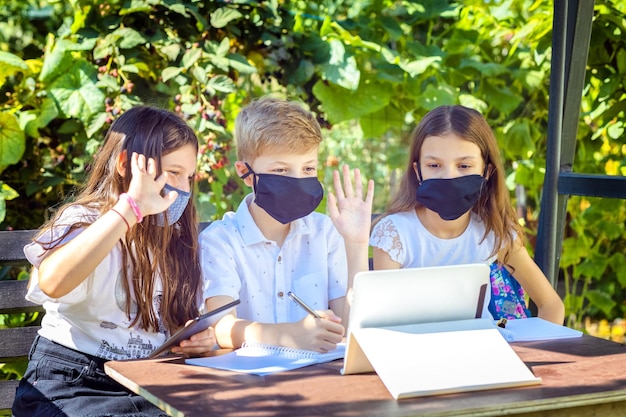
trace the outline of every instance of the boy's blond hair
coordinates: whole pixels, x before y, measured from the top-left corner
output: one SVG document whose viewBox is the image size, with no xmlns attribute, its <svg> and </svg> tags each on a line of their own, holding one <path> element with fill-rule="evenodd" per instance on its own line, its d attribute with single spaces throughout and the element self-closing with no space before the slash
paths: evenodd
<svg viewBox="0 0 626 417">
<path fill-rule="evenodd" d="M 235 138 L 237 150 L 237 158 L 241 161 L 251 162 L 263 153 L 274 152 L 299 154 L 304 154 L 319 146 L 322 140 L 321 129 L 319 124 L 313 115 L 298 103 L 283 99 L 268 97 L 263 97 L 253 101 L 240 111 L 235 122 Z"/>
</svg>

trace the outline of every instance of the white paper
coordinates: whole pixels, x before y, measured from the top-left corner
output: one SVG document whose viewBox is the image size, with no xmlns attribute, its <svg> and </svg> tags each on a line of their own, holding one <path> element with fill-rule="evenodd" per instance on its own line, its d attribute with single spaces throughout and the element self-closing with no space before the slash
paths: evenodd
<svg viewBox="0 0 626 417">
<path fill-rule="evenodd" d="M 345 354 L 345 343 L 339 343 L 336 350 L 326 353 L 321 353 L 283 348 L 272 346 L 263 347 L 253 346 L 243 347 L 232 352 L 218 356 L 186 359 L 187 364 L 258 375 L 263 375 L 290 370 L 343 358 Z"/>
<path fill-rule="evenodd" d="M 582 337 L 582 331 L 573 329 L 547 321 L 537 317 L 532 318 L 509 320 L 506 324 L 505 329 L 499 329 L 506 340 L 510 342 L 536 341 L 540 340 L 561 339 L 565 338 Z"/>
<path fill-rule="evenodd" d="M 413 333 L 385 328 L 367 328 L 355 330 L 352 335 L 392 396 L 397 399 L 420 396 L 489 389 L 540 384 L 542 379 L 536 377 L 512 349 L 496 329 L 492 328 L 473 330 L 444 331 L 431 333 Z"/>
</svg>

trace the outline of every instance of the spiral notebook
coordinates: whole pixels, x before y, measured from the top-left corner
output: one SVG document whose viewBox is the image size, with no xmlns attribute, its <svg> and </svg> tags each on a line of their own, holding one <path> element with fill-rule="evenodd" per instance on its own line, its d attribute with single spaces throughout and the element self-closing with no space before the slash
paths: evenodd
<svg viewBox="0 0 626 417">
<path fill-rule="evenodd" d="M 345 354 L 345 344 L 340 342 L 335 350 L 325 353 L 275 346 L 259 344 L 244 344 L 242 347 L 226 354 L 216 356 L 197 358 L 191 358 L 184 360 L 187 364 L 250 374 L 263 375 L 296 369 L 316 364 L 328 362 L 343 358 Z"/>
</svg>

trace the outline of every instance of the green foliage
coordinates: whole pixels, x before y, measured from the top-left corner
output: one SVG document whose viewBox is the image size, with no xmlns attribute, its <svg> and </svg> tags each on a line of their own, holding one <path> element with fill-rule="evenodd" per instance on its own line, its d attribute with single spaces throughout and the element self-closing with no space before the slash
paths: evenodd
<svg viewBox="0 0 626 417">
<path fill-rule="evenodd" d="M 463 1 L 428 0 L 419 2 L 404 0 L 254 2 L 250 1 L 88 0 L 56 1 L 8 0 L 0 16 L 0 221 L 3 228 L 36 228 L 82 179 L 111 122 L 122 111 L 142 102 L 178 111 L 195 128 L 201 142 L 196 185 L 202 221 L 213 219 L 234 208 L 246 192 L 233 171 L 232 127 L 239 108 L 253 98 L 265 94 L 277 94 L 305 102 L 326 130 L 320 161 L 325 165 L 321 176 L 328 190 L 332 187 L 330 172 L 344 162 L 360 168 L 377 182 L 375 212 L 382 212 L 406 161 L 409 132 L 424 114 L 438 105 L 460 103 L 480 110 L 487 118 L 498 138 L 511 191 L 523 185 L 528 216 L 524 219 L 531 241 L 535 233 L 545 165 L 551 47 L 552 3 L 535 0 Z M 624 32 L 626 10 L 620 0 L 597 0 L 574 167 L 578 172 L 626 174 L 624 130 L 626 52 Z M 624 234 L 618 232 L 626 219 L 623 201 L 610 203 L 574 198 L 567 208 L 571 222 L 564 244 L 562 267 L 569 283 L 566 298 L 568 313 L 579 319 L 583 313 L 611 318 L 624 315 L 623 293 Z"/>
<path fill-rule="evenodd" d="M 236 90 L 239 76 L 248 77 L 257 70 L 231 46 L 231 33 L 210 26 L 207 17 L 220 27 L 241 16 L 222 8 L 220 3 L 208 2 L 201 11 L 193 2 L 172 5 L 169 1 L 134 2 L 74 1 L 64 6 L 42 7 L 36 2 L 12 1 L 5 13 L 19 18 L 4 22 L 0 28 L 2 48 L 9 48 L 18 43 L 15 28 L 28 33 L 33 45 L 43 49 L 44 54 L 20 57 L 16 49 L 1 54 L 4 98 L 0 105 L 0 168 L 3 189 L 2 214 L 7 203 L 5 227 L 35 228 L 45 220 L 48 208 L 53 207 L 81 182 L 92 156 L 98 150 L 107 127 L 120 112 L 136 104 L 145 103 L 172 109 L 184 116 L 200 136 L 203 151 L 197 185 L 204 191 L 218 178 L 229 148 L 230 135 L 224 128 L 226 123 L 222 110 L 222 100 Z M 203 211 L 215 216 L 218 206 L 222 212 L 228 207 L 210 200 L 201 202 Z M 38 21 L 43 14 L 54 30 L 39 30 Z M 17 208 L 28 204 L 31 210 L 25 211 Z"/>
<path fill-rule="evenodd" d="M 584 316 L 609 318 L 624 317 L 626 312 L 625 307 L 624 289 L 626 289 L 626 229 L 623 221 L 616 224 L 615 219 L 626 219 L 626 206 L 622 200 L 610 199 L 572 197 L 569 202 L 569 212 L 572 217 L 570 236 L 563 241 L 563 254 L 561 260 L 561 266 L 564 270 L 566 293 L 564 301 L 570 315 L 568 319 L 571 325 L 582 322 Z"/>
</svg>

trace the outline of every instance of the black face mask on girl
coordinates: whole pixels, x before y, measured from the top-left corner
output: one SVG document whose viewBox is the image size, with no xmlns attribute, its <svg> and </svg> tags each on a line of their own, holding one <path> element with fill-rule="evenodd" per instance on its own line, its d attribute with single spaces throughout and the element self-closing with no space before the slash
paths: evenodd
<svg viewBox="0 0 626 417">
<path fill-rule="evenodd" d="M 425 180 L 417 187 L 416 200 L 429 209 L 438 213 L 441 218 L 445 220 L 455 220 L 468 211 L 475 205 L 480 196 L 482 188 L 486 181 L 480 174 L 470 175 L 447 179 L 440 179 L 438 178 Z"/>
<path fill-rule="evenodd" d="M 258 174 L 254 172 L 250 166 L 246 162 L 246 165 L 249 171 L 240 178 L 244 179 L 251 174 L 254 175 L 253 187 L 255 195 L 255 203 L 262 208 L 271 216 L 282 224 L 286 224 L 303 217 L 314 211 L 320 203 L 323 197 L 324 192 L 321 184 L 316 177 L 297 178 L 280 175 L 270 174 Z"/>
</svg>

